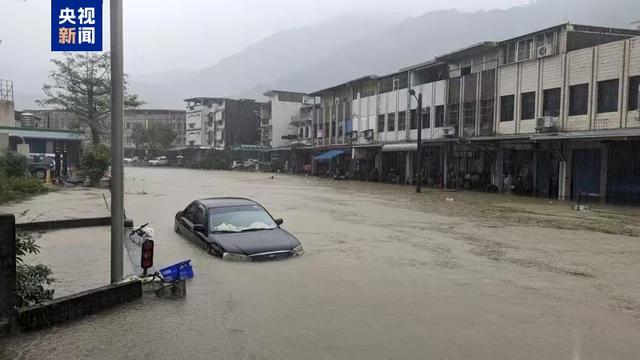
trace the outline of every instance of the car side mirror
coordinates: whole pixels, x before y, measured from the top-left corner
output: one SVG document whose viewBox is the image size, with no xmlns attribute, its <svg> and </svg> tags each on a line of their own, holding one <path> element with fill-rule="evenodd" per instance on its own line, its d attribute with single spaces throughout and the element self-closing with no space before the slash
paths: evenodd
<svg viewBox="0 0 640 360">
<path fill-rule="evenodd" d="M 194 231 L 204 233 L 205 231 L 205 226 L 201 224 L 194 224 L 192 228 L 193 230 Z"/>
<path fill-rule="evenodd" d="M 284 222 L 283 219 L 279 218 L 280 219 L 276 219 L 275 222 L 278 226 L 281 226 L 283 223 Z"/>
</svg>

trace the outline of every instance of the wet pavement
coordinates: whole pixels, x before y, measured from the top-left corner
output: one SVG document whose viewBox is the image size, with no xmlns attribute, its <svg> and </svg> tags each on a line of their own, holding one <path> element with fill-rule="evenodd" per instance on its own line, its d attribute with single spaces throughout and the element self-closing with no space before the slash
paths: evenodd
<svg viewBox="0 0 640 360">
<path fill-rule="evenodd" d="M 186 299 L 156 299 L 152 294 L 134 303 L 59 327 L 0 340 L 0 358 L 45 359 L 172 359 L 176 358 L 239 359 L 542 359 L 635 359 L 640 358 L 640 223 L 638 209 L 597 206 L 591 212 L 580 213 L 569 210 L 570 204 L 509 196 L 428 190 L 418 196 L 411 187 L 357 182 L 342 182 L 294 176 L 171 169 L 126 168 L 126 211 L 138 224 L 150 222 L 156 231 L 156 266 L 191 258 L 197 276 L 188 284 Z M 172 232 L 173 215 L 193 199 L 211 196 L 244 196 L 260 201 L 275 217 L 285 218 L 283 227 L 299 237 L 307 253 L 300 258 L 275 263 L 239 264 L 223 262 Z M 109 278 L 109 228 L 48 232 L 39 241 L 43 249 L 37 260 L 53 266 L 58 296 L 106 283 Z M 0 207 L 1 211 L 21 212 L 29 208 L 24 220 L 35 217 L 53 219 L 107 214 L 102 190 L 78 189 L 49 194 L 23 203 Z"/>
</svg>

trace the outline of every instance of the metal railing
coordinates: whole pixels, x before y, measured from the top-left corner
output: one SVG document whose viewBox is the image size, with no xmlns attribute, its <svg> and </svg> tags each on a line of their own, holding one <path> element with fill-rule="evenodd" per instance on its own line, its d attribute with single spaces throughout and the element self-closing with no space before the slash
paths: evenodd
<svg viewBox="0 0 640 360">
<path fill-rule="evenodd" d="M 0 79 L 0 100 L 8 101 L 13 102 L 14 100 L 14 90 L 13 81 Z"/>
</svg>

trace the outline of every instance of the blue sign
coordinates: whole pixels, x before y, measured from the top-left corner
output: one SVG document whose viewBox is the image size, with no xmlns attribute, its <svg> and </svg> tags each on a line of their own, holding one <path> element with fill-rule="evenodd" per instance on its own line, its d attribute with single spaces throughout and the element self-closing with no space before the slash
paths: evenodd
<svg viewBox="0 0 640 360">
<path fill-rule="evenodd" d="M 51 0 L 51 51 L 102 51 L 102 45 L 103 13 L 102 8 L 103 4 L 103 0 Z"/>
</svg>

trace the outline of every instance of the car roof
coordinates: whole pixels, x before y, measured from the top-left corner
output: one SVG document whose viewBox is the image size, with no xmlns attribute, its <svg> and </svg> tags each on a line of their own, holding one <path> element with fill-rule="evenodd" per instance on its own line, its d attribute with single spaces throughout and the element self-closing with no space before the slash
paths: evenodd
<svg viewBox="0 0 640 360">
<path fill-rule="evenodd" d="M 258 203 L 252 200 L 244 198 L 222 197 L 216 197 L 212 198 L 202 199 L 198 200 L 198 201 L 207 208 L 223 207 L 232 206 L 254 205 L 258 205 Z"/>
</svg>

